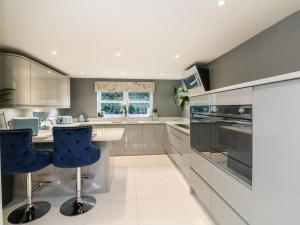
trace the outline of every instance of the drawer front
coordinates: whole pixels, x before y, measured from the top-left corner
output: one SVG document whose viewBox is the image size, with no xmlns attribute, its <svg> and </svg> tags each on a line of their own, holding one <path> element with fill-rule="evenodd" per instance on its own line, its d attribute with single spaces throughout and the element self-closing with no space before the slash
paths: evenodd
<svg viewBox="0 0 300 225">
<path fill-rule="evenodd" d="M 251 188 L 240 182 L 218 167 L 212 164 L 211 171 L 211 179 L 210 184 L 215 191 L 229 204 L 245 219 L 250 222 L 252 217 L 252 192 Z"/>
<path fill-rule="evenodd" d="M 253 88 L 251 87 L 247 88 L 245 88 L 227 91 L 216 93 L 210 95 L 210 104 L 215 105 L 245 105 L 252 104 L 252 92 Z"/>
<path fill-rule="evenodd" d="M 186 148 L 189 147 L 189 136 L 182 133 L 174 128 L 171 127 L 170 129 L 169 136 L 170 140 L 170 144 L 174 146 L 179 152 L 183 154 L 187 151 Z"/>
<path fill-rule="evenodd" d="M 218 224 L 223 225 L 247 225 L 247 223 L 237 214 L 214 192 L 212 191 L 211 193 L 210 210 L 209 210 L 211 214 Z"/>
<path fill-rule="evenodd" d="M 193 152 L 191 156 L 191 165 L 192 169 L 200 175 L 206 182 L 210 184 L 211 180 L 211 168 L 213 165 L 209 161 L 199 154 L 193 151 Z"/>
<path fill-rule="evenodd" d="M 195 194 L 205 208 L 208 210 L 210 209 L 210 200 L 211 190 L 210 188 L 197 173 L 193 170 L 191 170 L 190 177 L 190 184 L 193 189 L 195 192 Z"/>
</svg>

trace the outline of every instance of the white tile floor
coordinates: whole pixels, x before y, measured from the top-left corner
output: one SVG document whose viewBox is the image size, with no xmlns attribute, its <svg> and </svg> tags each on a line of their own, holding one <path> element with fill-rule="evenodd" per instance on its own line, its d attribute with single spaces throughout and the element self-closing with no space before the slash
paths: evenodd
<svg viewBox="0 0 300 225">
<path fill-rule="evenodd" d="M 113 157 L 114 176 L 110 193 L 96 194 L 97 203 L 94 209 L 83 215 L 75 217 L 68 217 L 62 216 L 59 212 L 59 206 L 67 199 L 63 198 L 48 198 L 43 200 L 49 201 L 52 205 L 51 211 L 47 215 L 36 221 L 31 223 L 33 225 L 136 225 L 212 225 L 214 224 L 206 213 L 196 201 L 190 193 L 189 187 L 185 180 L 177 169 L 166 155 L 151 156 L 131 156 Z M 9 212 L 18 206 L 12 208 L 6 209 L 4 213 L 6 218 Z"/>
</svg>

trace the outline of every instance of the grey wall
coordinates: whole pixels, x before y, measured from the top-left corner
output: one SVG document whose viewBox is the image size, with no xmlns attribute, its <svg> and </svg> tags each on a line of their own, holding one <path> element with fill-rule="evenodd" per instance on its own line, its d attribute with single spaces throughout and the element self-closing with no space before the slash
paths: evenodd
<svg viewBox="0 0 300 225">
<path fill-rule="evenodd" d="M 250 39 L 241 45 L 215 60 L 208 65 L 210 69 L 211 88 L 213 89 L 235 84 L 273 76 L 283 74 L 300 70 L 300 10 L 290 16 Z"/>
<path fill-rule="evenodd" d="M 80 112 L 86 113 L 88 117 L 97 117 L 97 96 L 94 90 L 94 81 L 103 81 L 103 79 L 92 79 L 72 78 L 71 81 L 71 109 L 66 112 L 76 118 Z M 156 90 L 154 94 L 154 105 L 153 107 L 158 109 L 158 113 L 160 117 L 174 117 L 181 116 L 182 110 L 173 103 L 172 99 L 174 87 L 181 85 L 181 82 L 176 80 L 155 80 L 155 86 Z M 119 80 L 122 81 L 133 81 L 131 80 Z M 108 80 L 111 81 L 118 81 L 116 80 Z"/>
</svg>

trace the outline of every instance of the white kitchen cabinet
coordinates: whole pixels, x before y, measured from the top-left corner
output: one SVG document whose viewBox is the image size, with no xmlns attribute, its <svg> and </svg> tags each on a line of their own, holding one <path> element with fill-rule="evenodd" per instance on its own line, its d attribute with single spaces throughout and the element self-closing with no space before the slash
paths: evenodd
<svg viewBox="0 0 300 225">
<path fill-rule="evenodd" d="M 197 173 L 193 170 L 191 170 L 189 182 L 197 197 L 200 201 L 203 206 L 209 211 L 210 207 L 210 203 L 211 191 L 210 187 L 206 184 L 204 180 L 200 177 L 198 173 Z"/>
<path fill-rule="evenodd" d="M 60 84 L 59 81 L 59 75 L 53 71 L 52 70 L 48 70 L 47 87 L 47 101 L 48 106 L 54 106 L 59 105 L 59 101 L 58 88 Z"/>
<path fill-rule="evenodd" d="M 111 156 L 119 156 L 126 155 L 125 148 L 125 135 L 123 135 L 122 139 L 121 139 L 117 141 L 112 142 L 112 147 Z M 112 128 L 124 128 L 124 125 L 108 125 L 105 127 Z"/>
<path fill-rule="evenodd" d="M 126 155 L 139 155 L 141 154 L 142 144 L 142 126 L 140 125 L 125 125 L 125 141 L 124 139 L 125 149 Z"/>
<path fill-rule="evenodd" d="M 48 69 L 36 63 L 32 62 L 31 63 L 31 105 L 36 106 L 48 106 Z"/>
<path fill-rule="evenodd" d="M 211 162 L 202 156 L 198 153 L 194 151 L 193 152 L 191 158 L 191 168 L 205 180 L 206 182 L 210 184 L 211 182 L 211 167 L 213 166 Z"/>
<path fill-rule="evenodd" d="M 165 125 L 161 124 L 153 124 L 155 125 L 150 124 L 142 125 L 142 154 L 163 154 L 165 149 L 165 136 L 164 138 L 165 132 Z"/>
<path fill-rule="evenodd" d="M 165 147 L 166 151 L 169 156 L 177 165 L 180 170 L 184 175 L 188 180 L 190 176 L 190 171 L 191 161 L 192 149 L 191 151 L 190 146 L 189 135 L 184 133 L 177 129 L 168 125 L 167 124 L 166 135 L 167 135 L 166 140 L 166 144 L 167 146 Z"/>
<path fill-rule="evenodd" d="M 236 213 L 234 211 L 231 207 L 227 204 L 213 191 L 211 191 L 210 198 L 210 206 L 209 211 L 212 216 L 217 223 L 217 224 L 222 225 L 247 225 L 247 223 Z"/>
<path fill-rule="evenodd" d="M 62 75 L 59 75 L 58 78 L 58 84 L 59 82 L 58 89 L 58 105 L 61 107 L 66 108 L 70 108 L 70 78 L 66 76 Z"/>
<path fill-rule="evenodd" d="M 227 91 L 215 93 L 209 95 L 209 100 L 211 105 L 245 105 L 252 104 L 252 94 L 253 88 L 251 87 L 246 87 L 248 88 L 244 88 Z"/>
<path fill-rule="evenodd" d="M 291 225 L 299 225 L 300 193 L 300 166 L 299 162 L 300 154 L 299 146 L 300 132 L 299 130 L 300 124 L 299 114 L 300 110 L 300 103 L 299 99 L 300 93 L 300 79 L 297 79 L 278 83 L 268 84 L 254 87 L 253 98 L 253 116 L 254 120 L 253 127 L 253 181 L 254 203 L 255 205 L 253 215 L 255 215 L 251 224 L 278 225 L 286 224 Z"/>
<path fill-rule="evenodd" d="M 31 92 L 30 91 L 30 61 L 23 57 L 14 55 L 0 54 L 0 89 L 11 88 L 15 89 L 11 97 L 12 101 L 7 102 L 2 105 L 9 106 L 26 106 L 30 105 L 30 100 L 31 102 L 30 96 Z"/>
</svg>

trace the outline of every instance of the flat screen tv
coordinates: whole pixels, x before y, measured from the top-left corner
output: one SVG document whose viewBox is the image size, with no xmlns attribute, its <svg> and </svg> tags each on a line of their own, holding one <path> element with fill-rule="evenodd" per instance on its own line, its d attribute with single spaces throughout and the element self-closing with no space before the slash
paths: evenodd
<svg viewBox="0 0 300 225">
<path fill-rule="evenodd" d="M 186 88 L 191 96 L 193 96 L 198 95 L 210 90 L 209 75 L 209 70 L 205 68 L 200 68 L 196 66 L 194 66 L 184 72 L 184 81 L 183 79 Z"/>
</svg>

